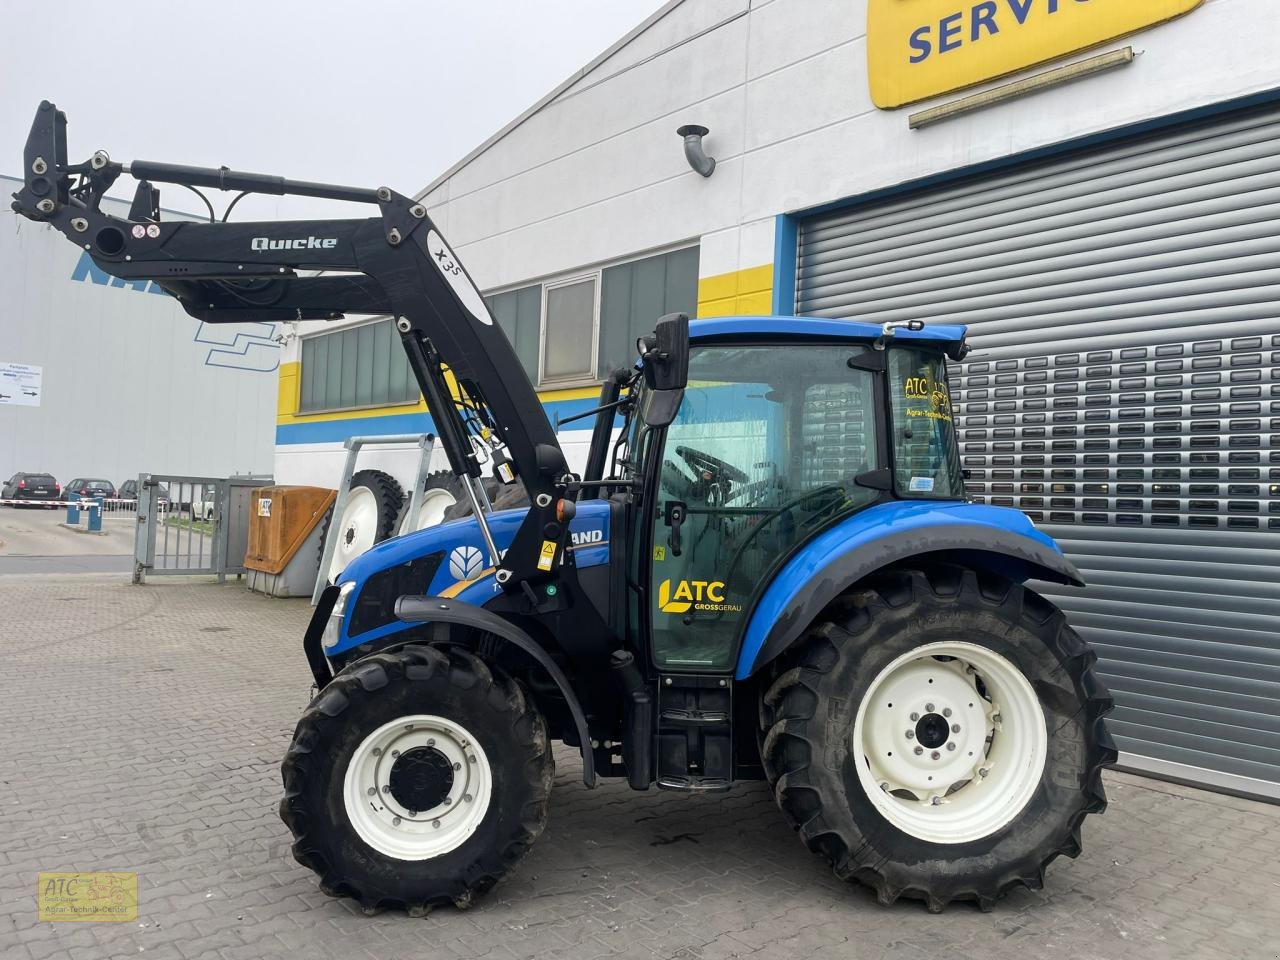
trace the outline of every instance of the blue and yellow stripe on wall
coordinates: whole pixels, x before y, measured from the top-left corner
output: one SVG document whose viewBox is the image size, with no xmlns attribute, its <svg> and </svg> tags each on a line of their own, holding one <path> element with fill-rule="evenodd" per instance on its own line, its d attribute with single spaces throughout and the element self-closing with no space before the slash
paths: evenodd
<svg viewBox="0 0 1280 960">
<path fill-rule="evenodd" d="M 276 445 L 324 443 L 341 443 L 356 435 L 418 434 L 432 432 L 435 426 L 423 400 L 414 403 L 307 414 L 300 411 L 300 361 L 290 361 L 279 366 Z M 698 279 L 698 317 L 757 316 L 778 312 L 775 294 L 775 264 L 763 265 Z M 599 389 L 594 387 L 538 391 L 551 422 L 591 409 L 599 398 Z M 589 419 L 575 422 L 574 428 L 589 430 L 593 422 Z"/>
<path fill-rule="evenodd" d="M 300 361 L 280 364 L 278 387 L 276 444 L 342 443 L 352 436 L 365 435 L 414 434 L 433 432 L 435 426 L 423 400 L 414 403 L 316 413 L 299 412 Z M 550 419 L 555 423 L 557 417 L 565 417 L 591 409 L 599 398 L 599 389 L 592 387 L 542 391 L 539 395 Z M 591 420 L 583 420 L 573 425 L 578 428 L 591 429 Z"/>
</svg>

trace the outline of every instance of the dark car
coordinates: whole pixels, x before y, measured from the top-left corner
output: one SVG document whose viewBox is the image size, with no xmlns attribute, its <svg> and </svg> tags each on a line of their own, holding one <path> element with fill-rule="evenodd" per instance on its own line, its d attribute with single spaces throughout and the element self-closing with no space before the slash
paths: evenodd
<svg viewBox="0 0 1280 960">
<path fill-rule="evenodd" d="M 100 497 L 106 499 L 112 499 L 116 497 L 116 489 L 110 481 L 97 478 L 76 478 L 69 483 L 66 488 L 66 495 L 76 494 L 83 499 L 90 499 Z"/>
<path fill-rule="evenodd" d="M 136 478 L 131 478 L 122 482 L 119 488 L 118 495 L 120 499 L 133 500 L 139 500 L 139 486 Z M 157 489 L 158 503 L 163 507 L 167 506 L 169 498 L 169 492 L 164 484 L 156 484 Z"/>
<path fill-rule="evenodd" d="M 47 473 L 21 472 L 14 474 L 0 489 L 0 500 L 58 501 L 61 497 L 61 488 L 53 476 Z M 54 504 L 49 504 L 50 508 L 54 508 Z"/>
</svg>

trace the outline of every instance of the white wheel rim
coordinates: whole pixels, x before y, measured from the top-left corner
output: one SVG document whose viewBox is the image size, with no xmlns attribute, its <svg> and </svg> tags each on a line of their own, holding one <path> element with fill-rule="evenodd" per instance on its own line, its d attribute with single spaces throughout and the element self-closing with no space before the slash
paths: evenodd
<svg viewBox="0 0 1280 960">
<path fill-rule="evenodd" d="M 338 537 L 332 558 L 329 580 L 334 581 L 350 561 L 373 546 L 376 540 L 379 526 L 379 511 L 376 497 L 368 488 L 361 486 L 351 490 L 336 532 Z"/>
<path fill-rule="evenodd" d="M 445 511 L 458 502 L 448 491 L 436 488 L 424 492 L 418 513 L 416 523 L 408 510 L 405 514 L 398 534 L 402 535 L 437 525 L 443 521 Z"/>
<path fill-rule="evenodd" d="M 492 793 L 492 772 L 484 751 L 467 730 L 451 720 L 431 715 L 410 715 L 388 722 L 367 736 L 352 754 L 344 780 L 344 803 L 349 822 L 363 841 L 378 852 L 398 860 L 417 861 L 435 858 L 456 849 L 474 833 L 487 812 Z M 453 766 L 452 781 L 443 800 L 428 810 L 412 810 L 399 799 L 392 788 L 392 771 L 402 756 L 412 751 L 432 751 Z"/>
<path fill-rule="evenodd" d="M 1010 823 L 1030 800 L 1041 780 L 1047 756 L 1047 728 L 1043 710 L 1029 681 L 1015 665 L 1000 654 L 976 644 L 956 641 L 925 644 L 897 658 L 877 674 L 862 700 L 855 721 L 852 740 L 860 783 L 874 806 L 895 827 L 919 839 L 935 843 L 963 843 L 989 836 Z"/>
</svg>

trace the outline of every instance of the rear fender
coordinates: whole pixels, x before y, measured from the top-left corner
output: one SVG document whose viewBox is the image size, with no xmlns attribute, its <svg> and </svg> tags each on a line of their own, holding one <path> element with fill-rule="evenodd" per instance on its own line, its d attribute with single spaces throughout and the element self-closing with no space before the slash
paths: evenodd
<svg viewBox="0 0 1280 960">
<path fill-rule="evenodd" d="M 1012 509 L 957 502 L 897 501 L 870 508 L 844 520 L 804 545 L 772 579 L 753 610 L 746 627 L 735 673 L 738 680 L 746 679 L 788 649 L 831 601 L 873 572 L 907 560 L 950 562 L 990 571 L 1018 582 L 1036 579 L 1077 586 L 1085 585 L 1078 571 L 1052 539 L 1039 531 L 1023 513 Z"/>
</svg>

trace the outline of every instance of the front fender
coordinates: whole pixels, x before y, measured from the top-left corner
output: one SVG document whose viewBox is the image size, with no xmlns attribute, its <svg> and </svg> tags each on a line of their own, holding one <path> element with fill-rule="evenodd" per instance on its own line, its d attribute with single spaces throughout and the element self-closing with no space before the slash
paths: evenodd
<svg viewBox="0 0 1280 960">
<path fill-rule="evenodd" d="M 578 733 L 583 765 L 583 782 L 589 789 L 595 786 L 594 756 L 589 728 L 584 712 L 571 684 L 559 666 L 539 643 L 518 626 L 490 611 L 445 597 L 402 596 L 395 602 L 395 614 L 402 621 L 409 623 L 445 623 L 472 627 L 501 638 L 529 655 L 546 670 L 564 697 Z"/>
<path fill-rule="evenodd" d="M 737 664 L 736 678 L 743 681 L 786 650 L 831 601 L 863 577 L 892 564 L 915 558 L 946 560 L 993 571 L 1020 583 L 1033 578 L 1083 587 L 1080 574 L 1052 539 L 1039 531 L 1023 513 L 1012 509 L 959 502 L 897 501 L 872 507 L 850 517 L 806 543 L 771 580 L 747 622 Z"/>
</svg>

